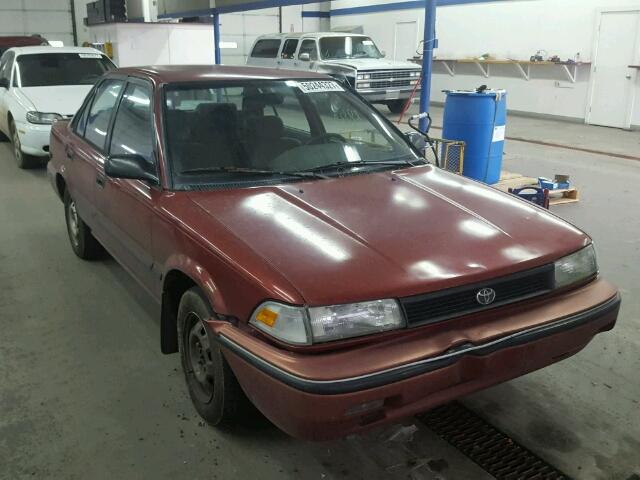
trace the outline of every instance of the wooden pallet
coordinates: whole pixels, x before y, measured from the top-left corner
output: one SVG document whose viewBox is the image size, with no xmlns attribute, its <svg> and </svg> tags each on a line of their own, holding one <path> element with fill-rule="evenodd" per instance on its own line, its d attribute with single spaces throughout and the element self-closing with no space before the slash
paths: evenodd
<svg viewBox="0 0 640 480">
<path fill-rule="evenodd" d="M 500 181 L 492 186 L 497 189 L 506 192 L 511 188 L 520 188 L 528 186 L 538 186 L 538 182 L 537 178 L 529 177 L 516 173 L 506 171 L 502 171 Z M 568 189 L 549 190 L 550 200 L 550 205 L 558 205 L 579 202 L 579 192 L 577 188 L 573 187 Z"/>
</svg>

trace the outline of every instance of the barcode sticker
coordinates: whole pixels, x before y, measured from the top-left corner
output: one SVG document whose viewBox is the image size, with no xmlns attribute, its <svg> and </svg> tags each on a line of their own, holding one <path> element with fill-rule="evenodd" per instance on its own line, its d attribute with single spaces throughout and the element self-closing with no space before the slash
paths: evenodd
<svg viewBox="0 0 640 480">
<path fill-rule="evenodd" d="M 298 82 L 297 85 L 300 90 L 304 93 L 336 92 L 341 92 L 345 90 L 335 81 L 320 81 L 314 81 Z"/>
<path fill-rule="evenodd" d="M 492 142 L 500 142 L 505 140 L 506 130 L 506 126 L 504 125 L 502 126 L 498 126 L 494 127 L 493 136 Z"/>
</svg>

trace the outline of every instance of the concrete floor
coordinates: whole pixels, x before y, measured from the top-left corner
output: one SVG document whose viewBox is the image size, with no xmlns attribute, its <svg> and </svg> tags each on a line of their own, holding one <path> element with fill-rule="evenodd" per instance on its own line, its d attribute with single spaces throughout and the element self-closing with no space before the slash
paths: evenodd
<svg viewBox="0 0 640 480">
<path fill-rule="evenodd" d="M 202 425 L 188 400 L 176 356 L 163 356 L 158 349 L 158 310 L 141 288 L 111 259 L 88 263 L 75 258 L 68 244 L 61 205 L 48 184 L 44 170 L 20 171 L 14 166 L 8 143 L 0 144 L 0 392 L 0 478 L 208 478 L 229 479 L 258 478 L 377 479 L 482 479 L 488 476 L 412 418 L 404 423 L 418 428 L 412 439 L 390 440 L 398 426 L 331 443 L 307 443 L 291 439 L 267 423 L 226 433 Z M 622 287 L 624 298 L 619 324 L 613 332 L 598 336 L 590 346 L 576 356 L 544 370 L 466 398 L 463 402 L 575 479 L 630 479 L 640 474 L 640 354 L 640 274 L 637 267 L 640 256 L 640 196 L 640 163 L 519 142 L 506 142 L 505 168 L 532 176 L 568 173 L 581 190 L 581 203 L 555 207 L 553 211 L 588 231 L 596 241 L 603 274 Z M 510 121 L 510 134 L 518 130 L 543 140 L 554 138 L 570 144 L 582 127 L 581 142 L 604 148 L 615 134 L 626 153 L 637 155 L 639 134 L 514 117 Z"/>
</svg>

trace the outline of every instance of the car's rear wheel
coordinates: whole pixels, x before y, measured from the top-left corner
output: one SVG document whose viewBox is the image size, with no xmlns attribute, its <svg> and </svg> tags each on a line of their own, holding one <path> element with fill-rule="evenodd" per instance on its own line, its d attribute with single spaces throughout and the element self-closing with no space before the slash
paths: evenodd
<svg viewBox="0 0 640 480">
<path fill-rule="evenodd" d="M 391 113 L 397 114 L 401 113 L 405 105 L 406 101 L 407 100 L 393 100 L 395 101 L 391 101 L 387 102 L 387 106 Z"/>
<path fill-rule="evenodd" d="M 197 412 L 209 425 L 225 427 L 235 425 L 244 415 L 252 410 L 251 406 L 224 357 L 219 346 L 208 337 L 203 321 L 213 316 L 213 310 L 200 288 L 194 287 L 184 293 L 180 302 L 178 312 L 178 341 L 182 367 L 190 397 Z"/>
<path fill-rule="evenodd" d="M 70 195 L 68 191 L 65 191 L 64 198 L 65 217 L 69 239 L 74 252 L 80 259 L 88 260 L 100 258 L 104 252 L 102 247 L 92 234 L 89 228 L 84 222 L 80 216 L 75 201 Z"/>
<path fill-rule="evenodd" d="M 37 158 L 26 154 L 22 152 L 22 148 L 18 130 L 17 129 L 13 118 L 10 123 L 10 130 L 14 156 L 17 166 L 22 169 L 33 168 L 39 163 Z"/>
</svg>

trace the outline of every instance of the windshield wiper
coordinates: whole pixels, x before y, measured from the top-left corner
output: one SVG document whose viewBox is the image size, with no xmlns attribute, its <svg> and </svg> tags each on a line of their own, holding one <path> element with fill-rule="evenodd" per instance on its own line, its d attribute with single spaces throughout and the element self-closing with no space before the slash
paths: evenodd
<svg viewBox="0 0 640 480">
<path fill-rule="evenodd" d="M 306 178 L 315 178 L 326 179 L 330 177 L 310 171 L 281 171 L 257 169 L 244 167 L 227 166 L 225 167 L 206 167 L 183 170 L 178 173 L 183 174 L 212 173 L 222 172 L 227 173 L 244 173 L 265 175 L 292 176 Z"/>
<path fill-rule="evenodd" d="M 299 171 L 300 173 L 322 171 L 322 170 L 342 167 L 363 166 L 374 166 L 379 165 L 386 166 L 401 165 L 405 164 L 413 167 L 417 164 L 405 159 L 383 161 L 370 161 L 362 160 L 350 162 L 337 162 L 325 165 L 310 168 Z"/>
</svg>

